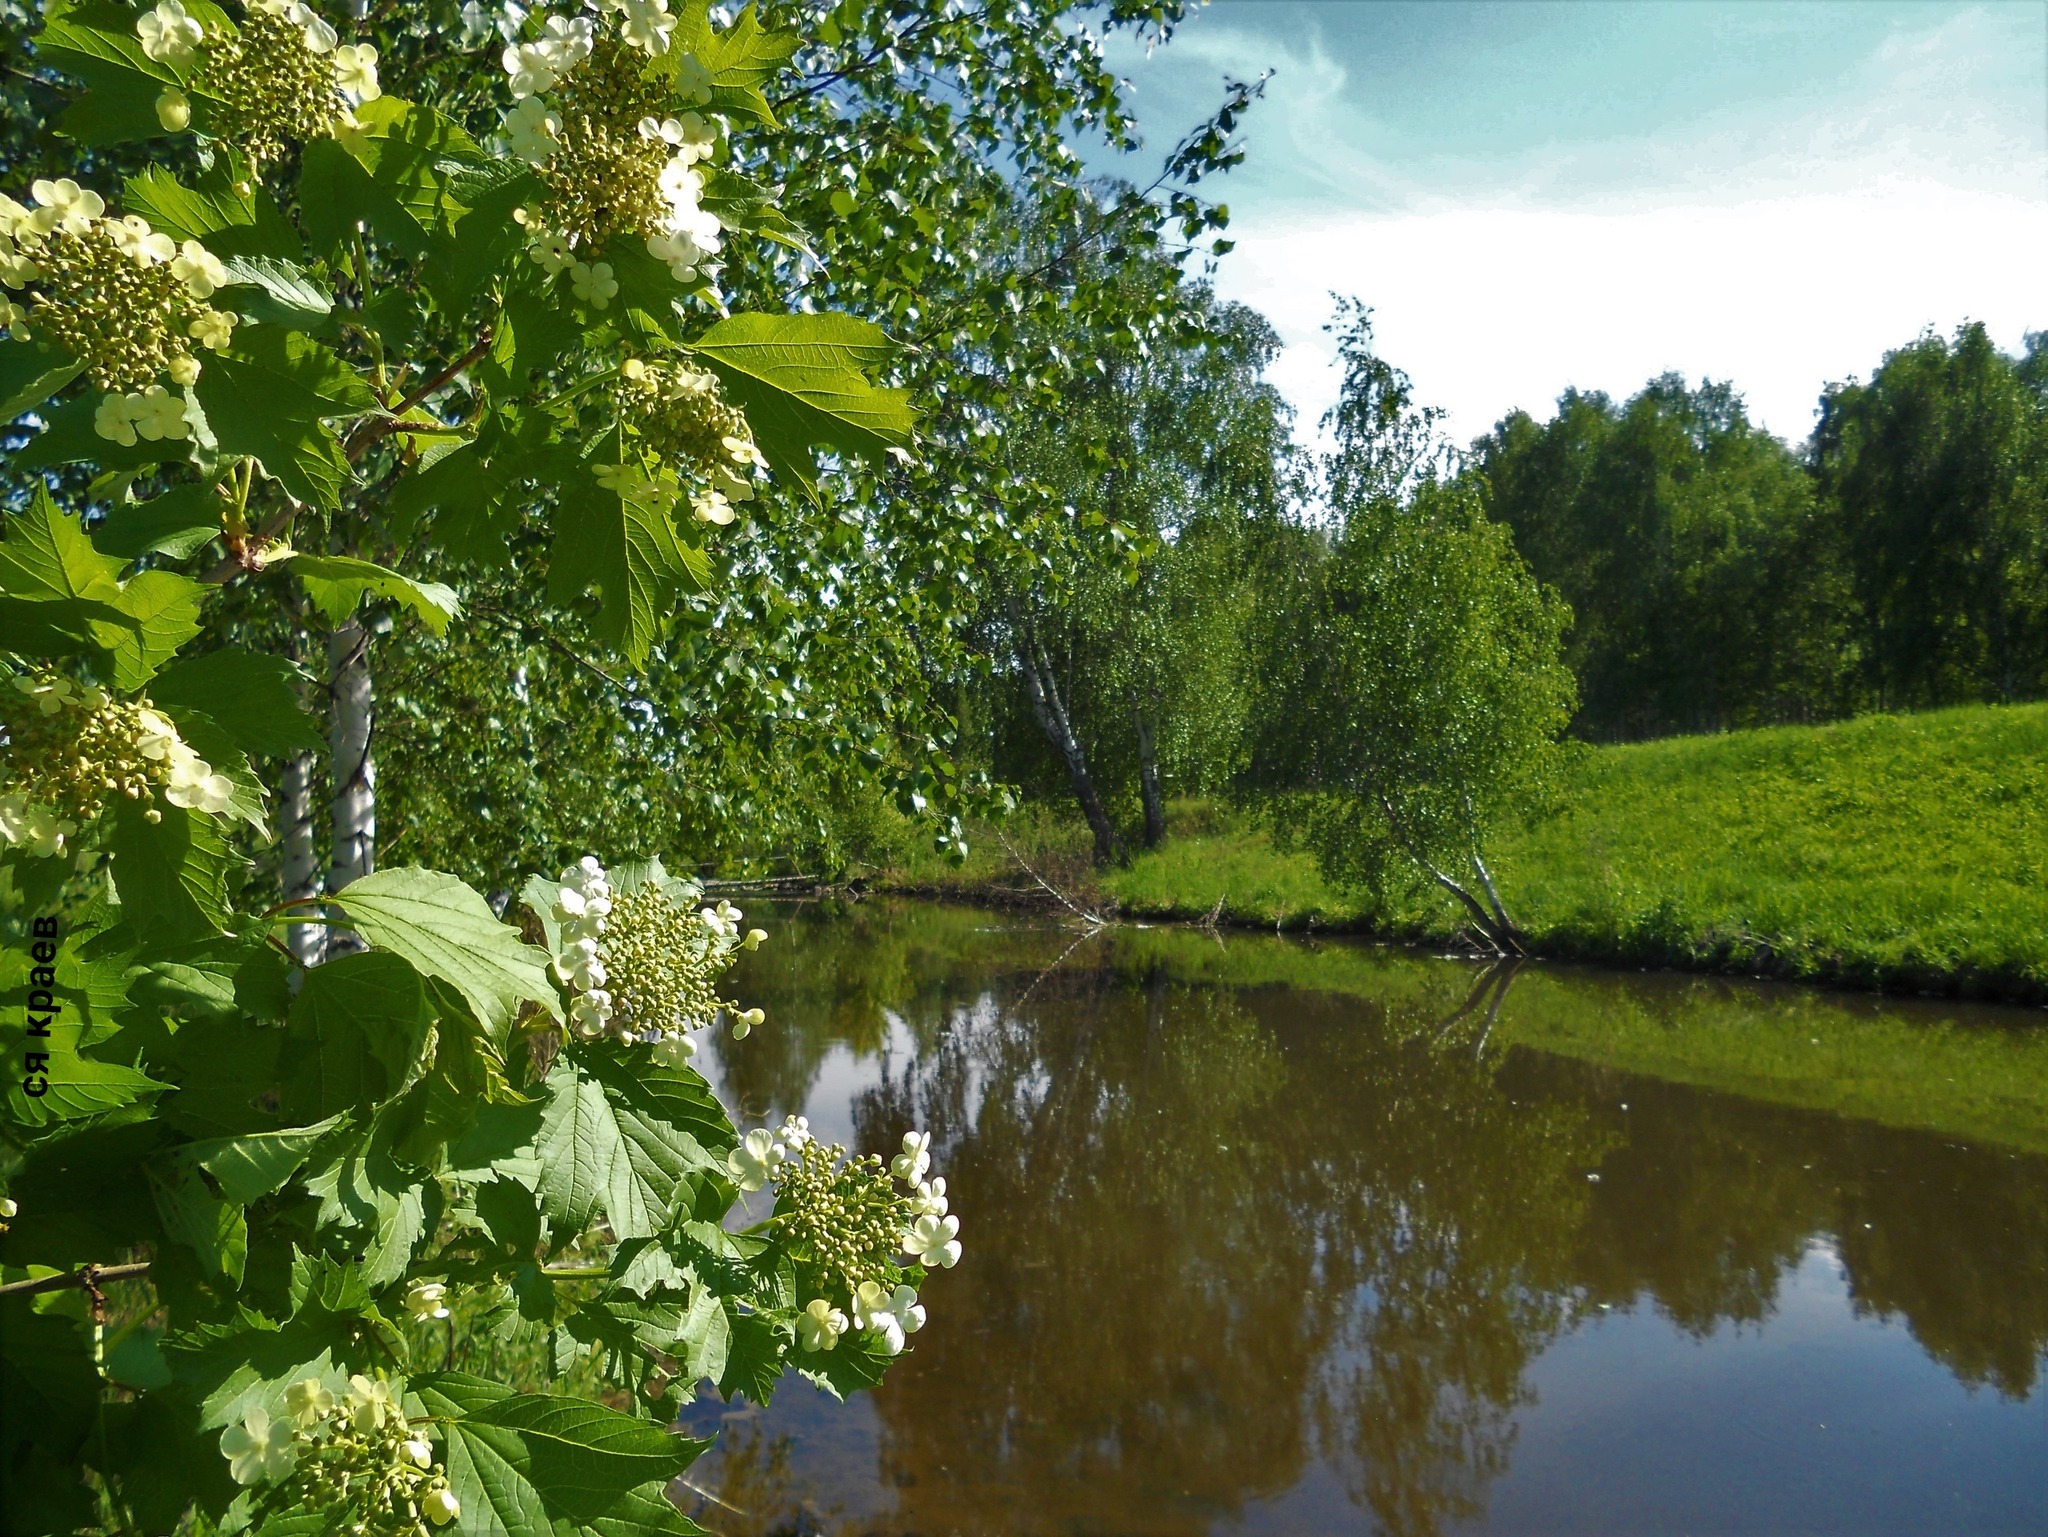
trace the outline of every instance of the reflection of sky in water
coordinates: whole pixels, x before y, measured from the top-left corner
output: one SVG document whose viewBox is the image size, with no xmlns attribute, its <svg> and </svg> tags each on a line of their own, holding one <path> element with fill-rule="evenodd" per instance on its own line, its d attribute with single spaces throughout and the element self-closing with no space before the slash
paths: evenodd
<svg viewBox="0 0 2048 1537">
<path fill-rule="evenodd" d="M 933 1325 L 880 1391 L 839 1406 L 793 1376 L 767 1411 L 700 1402 L 691 1427 L 727 1431 L 690 1480 L 725 1501 L 692 1512 L 716 1532 L 1195 1534 L 1363 1532 L 2048 1532 L 2048 1393 L 2040 1392 L 2042 1245 L 2000 1229 L 2048 1213 L 2041 1161 L 1802 1111 L 1780 1110 L 1519 1052 L 1483 1070 L 1454 1069 L 1392 1041 L 1364 1002 L 1264 988 L 1241 996 L 1066 972 L 1041 986 L 991 934 L 877 975 L 868 1013 L 827 1029 L 814 1017 L 819 977 L 769 1004 L 772 1020 L 810 1037 L 780 1086 L 825 1138 L 855 1144 L 918 1104 L 948 1147 L 970 1257 L 927 1287 Z M 1190 1337 L 1188 1367 L 1138 1355 L 1177 1347 L 1147 1311 L 1155 1295 L 1205 1329 L 1203 1278 L 1257 1262 L 1234 1244 L 1275 1242 L 1232 1173 L 1240 1157 L 1299 1164 L 1383 1138 L 1341 1181 L 1362 1204 L 1299 1243 L 1310 1275 L 1349 1278 L 1299 1304 L 1338 1322 L 1304 1353 Z M 1161 1126 L 1158 1172 L 1075 1156 L 1068 1132 L 1030 1140 L 1045 1116 L 1080 1114 L 1083 1131 L 1191 1104 L 1216 1106 L 1216 1134 Z M 794 932 L 791 945 L 857 950 L 887 938 L 871 924 Z M 1546 1173 L 1486 1158 L 1548 1114 L 1556 1127 L 1525 1146 Z M 1376 1437 L 1378 1412 L 1413 1418 L 1422 1430 Z M 1278 1099 L 1243 1098 L 1247 1082 L 1279 1073 Z M 1401 1251 L 1418 1247 L 1443 1274 L 1405 1269 Z M 1262 1425 L 1284 1421 L 1296 1434 L 1259 1447 Z M 1159 1228 L 1179 1186 L 1196 1198 Z M 1408 1160 L 1405 1142 L 1450 1139 Z M 1347 1380 L 1394 1386 L 1344 1396 Z M 1059 1403 L 1066 1374 L 1087 1386 Z M 1297 1102 L 1322 1095 L 1317 1124 Z"/>
</svg>

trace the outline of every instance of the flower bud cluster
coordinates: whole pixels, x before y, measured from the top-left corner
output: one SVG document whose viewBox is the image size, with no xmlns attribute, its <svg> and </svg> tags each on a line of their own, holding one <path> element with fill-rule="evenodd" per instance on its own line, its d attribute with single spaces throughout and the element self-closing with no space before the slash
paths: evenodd
<svg viewBox="0 0 2048 1537">
<path fill-rule="evenodd" d="M 741 931 L 742 912 L 725 902 L 695 910 L 699 888 L 688 882 L 643 881 L 626 890 L 615 889 L 602 863 L 588 855 L 562 873 L 551 912 L 558 938 L 555 973 L 570 988 L 569 1027 L 584 1040 L 605 1036 L 654 1046 L 658 1060 L 677 1065 L 697 1051 L 690 1033 L 709 1026 L 722 1011 L 730 1014 L 734 1039 L 744 1038 L 765 1016 L 719 996 L 716 983 L 740 949 L 755 949 L 767 936 L 761 929 Z"/>
<path fill-rule="evenodd" d="M 743 1192 L 774 1185 L 777 1224 L 795 1252 L 818 1269 L 828 1295 L 812 1300 L 797 1318 L 798 1343 L 807 1352 L 833 1349 L 848 1328 L 869 1332 L 884 1355 L 899 1354 L 908 1335 L 923 1327 L 927 1315 L 901 1268 L 907 1259 L 930 1268 L 950 1268 L 959 1261 L 958 1218 L 949 1215 L 944 1179 L 930 1178 L 929 1133 L 907 1133 L 901 1154 L 885 1164 L 879 1156 L 848 1157 L 845 1147 L 818 1142 L 802 1117 L 792 1115 L 775 1132 L 764 1127 L 750 1131 L 728 1158 L 727 1170 Z"/>
<path fill-rule="evenodd" d="M 284 1417 L 274 1419 L 262 1406 L 254 1407 L 222 1434 L 219 1445 L 235 1480 L 245 1486 L 266 1485 L 265 1502 L 282 1511 L 328 1511 L 332 1524 L 326 1529 L 356 1537 L 421 1537 L 459 1517 L 460 1505 L 426 1435 L 409 1424 L 397 1397 L 385 1381 L 357 1374 L 337 1393 L 323 1377 L 307 1377 L 286 1388 Z"/>
<path fill-rule="evenodd" d="M 189 82 L 215 104 L 209 132 L 235 145 L 254 162 L 278 159 L 290 145 L 329 136 L 353 123 L 351 107 L 380 97 L 376 48 L 367 44 L 340 45 L 334 28 L 300 0 L 250 0 L 238 29 L 205 25 L 187 13 L 181 0 L 163 0 L 137 20 L 136 31 L 146 55 L 181 70 L 194 65 Z M 191 121 L 190 98 L 175 87 L 163 93 L 156 104 L 159 121 L 167 131 L 182 131 Z"/>
<path fill-rule="evenodd" d="M 722 526 L 734 521 L 734 504 L 747 502 L 755 496 L 754 477 L 767 469 L 743 411 L 725 399 L 717 376 L 677 361 L 628 359 L 621 365 L 616 393 L 623 417 L 646 446 L 665 464 L 702 482 L 691 494 L 693 510 L 700 520 Z"/>
<path fill-rule="evenodd" d="M 201 372 L 193 345 L 218 350 L 229 344 L 236 318 L 204 303 L 229 277 L 222 263 L 196 241 L 175 242 L 139 216 L 110 217 L 103 197 L 68 178 L 35 180 L 28 207 L 0 194 L 0 285 L 25 295 L 27 306 L 10 297 L 0 299 L 0 323 L 17 339 L 43 334 L 84 361 L 94 382 L 115 394 L 113 407 L 104 403 L 95 425 L 102 435 L 132 445 L 140 436 L 182 438 L 188 434 L 185 403 L 157 383 L 166 374 L 177 386 L 191 385 Z"/>
<path fill-rule="evenodd" d="M 723 224 L 702 202 L 703 176 L 695 167 L 714 152 L 720 134 L 713 121 L 694 109 L 711 101 L 712 77 L 695 55 L 667 57 L 675 21 L 664 0 L 597 0 L 602 20 L 541 15 L 530 19 L 531 37 L 508 46 L 501 57 L 515 104 L 502 121 L 513 152 L 535 166 L 548 192 L 544 201 L 519 213 L 532 236 L 531 255 L 553 276 L 567 270 L 578 298 L 601 310 L 619 290 L 609 265 L 589 258 L 615 235 L 636 236 L 679 282 L 693 282 L 721 248 Z M 598 36 L 598 24 L 616 35 Z"/>
<path fill-rule="evenodd" d="M 0 844 L 23 847 L 44 858 L 64 853 L 66 840 L 94 820 L 115 796 L 147 801 L 160 792 L 173 805 L 215 816 L 228 809 L 235 786 L 184 742 L 173 723 L 142 700 L 118 701 L 101 689 L 49 672 L 16 676 L 0 689 L 0 719 L 7 737 L 0 749 Z"/>
</svg>

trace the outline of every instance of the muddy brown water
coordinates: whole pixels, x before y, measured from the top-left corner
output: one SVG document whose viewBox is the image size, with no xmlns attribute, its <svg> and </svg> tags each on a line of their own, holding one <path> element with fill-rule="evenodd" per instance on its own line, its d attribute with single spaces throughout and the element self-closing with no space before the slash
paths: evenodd
<svg viewBox="0 0 2048 1537">
<path fill-rule="evenodd" d="M 1148 1537 L 1235 1533 L 2048 1533 L 2048 1167 L 2027 1106 L 2048 1103 L 2048 1016 L 1555 971 L 1486 989 L 1469 962 L 1248 936 L 1104 934 L 953 909 L 868 903 L 848 915 L 783 909 L 738 984 L 771 1023 L 707 1053 L 706 1071 L 749 1126 L 799 1110 L 827 1138 L 884 1152 L 912 1125 L 929 1128 L 962 1225 L 965 1259 L 925 1288 L 931 1320 L 879 1389 L 841 1406 L 792 1376 L 767 1408 L 700 1401 L 686 1423 L 724 1436 L 692 1472 L 694 1516 L 715 1532 Z M 1857 1073 L 1859 1115 L 1814 1108 L 1779 1038 L 1868 1059 L 1828 1063 L 1822 1088 Z M 1607 1018 L 1617 1049 L 1756 1087 L 1742 1094 L 1613 1066 L 1600 1050 Z M 1967 1052 L 1993 1087 L 1942 1070 Z M 1555 1035 L 1580 1055 L 1525 1044 Z"/>
</svg>

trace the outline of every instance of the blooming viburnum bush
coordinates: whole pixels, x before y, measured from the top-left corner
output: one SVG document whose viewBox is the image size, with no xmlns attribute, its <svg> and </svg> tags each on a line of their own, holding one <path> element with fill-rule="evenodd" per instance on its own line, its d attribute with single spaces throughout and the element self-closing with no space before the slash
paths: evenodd
<svg viewBox="0 0 2048 1537">
<path fill-rule="evenodd" d="M 420 869 L 349 869 L 318 896 L 259 897 L 250 873 L 272 860 L 274 796 L 295 757 L 322 749 L 292 656 L 346 655 L 368 608 L 440 632 L 463 621 L 462 595 L 421 571 L 423 549 L 463 562 L 546 560 L 550 601 L 618 665 L 643 660 L 680 600 L 715 581 L 710 540 L 769 489 L 814 495 L 821 448 L 843 463 L 910 443 L 906 397 L 869 379 L 888 339 L 844 315 L 724 312 L 716 263 L 740 241 L 803 242 L 735 164 L 798 37 L 656 0 L 478 15 L 436 44 L 501 68 L 401 66 L 298 0 L 50 0 L 35 59 L 79 83 L 61 128 L 85 147 L 158 143 L 170 150 L 124 183 L 39 179 L 0 199 L 0 397 L 29 440 L 10 468 L 42 482 L 5 520 L 0 558 L 0 980 L 25 1007 L 0 1015 L 0 1512 L 17 1532 L 691 1532 L 664 1492 L 703 1446 L 668 1429 L 686 1392 L 769 1397 L 787 1367 L 838 1393 L 869 1386 L 926 1320 L 917 1289 L 961 1251 L 921 1133 L 890 1163 L 815 1144 L 801 1120 L 741 1136 L 690 1059 L 708 1028 L 742 1039 L 765 1022 L 722 979 L 767 933 L 656 861 L 577 860 L 506 911 L 454 877 Z M 449 1329 L 471 1316 L 490 1316 L 554 1367 L 587 1355 L 615 1390 L 600 1403 L 444 1370 Z M 459 97 L 409 100 L 407 70 L 468 80 Z M 773 1187 L 774 1215 L 745 1228 L 740 1197 Z M 220 641 L 237 623 L 286 640 L 258 651 Z"/>
</svg>

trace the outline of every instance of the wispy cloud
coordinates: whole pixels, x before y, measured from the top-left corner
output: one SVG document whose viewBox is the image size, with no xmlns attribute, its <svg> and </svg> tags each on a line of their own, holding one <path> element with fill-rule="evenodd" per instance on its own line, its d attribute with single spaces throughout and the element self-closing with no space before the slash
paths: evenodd
<svg viewBox="0 0 2048 1537">
<path fill-rule="evenodd" d="M 1349 8 L 1307 7 L 1283 36 L 1262 25 L 1261 6 L 1215 6 L 1137 76 L 1140 105 L 1170 132 L 1198 114 L 1219 73 L 1276 67 L 1276 84 L 1251 121 L 1252 156 L 1229 188 L 1239 249 L 1221 265 L 1219 289 L 1266 312 L 1288 347 L 1274 374 L 1310 429 L 1335 395 L 1334 351 L 1321 331 L 1332 289 L 1372 303 L 1381 347 L 1468 438 L 1517 406 L 1543 414 L 1567 384 L 1626 396 L 1663 370 L 1732 380 L 1773 432 L 1803 437 L 1823 383 L 1868 370 L 1921 329 L 1981 318 L 2006 348 L 2048 321 L 2039 253 L 2048 247 L 2048 51 L 2039 4 L 1893 13 L 1852 36 L 1812 36 L 1865 13 L 1761 6 L 1726 12 L 1742 37 L 1719 42 L 1736 63 L 1690 93 L 1625 77 L 1631 63 L 1616 50 L 1614 103 L 1510 100 L 1562 45 L 1534 34 L 1499 40 L 1441 83 L 1451 104 L 1384 78 L 1368 89 L 1353 44 L 1337 48 L 1318 17 L 1344 18 Z M 1802 47 L 1810 57 L 1769 77 L 1763 64 Z M 1556 64 L 1597 81 L 1602 65 L 1581 58 Z M 1467 104 L 1496 120 L 1457 132 Z"/>
</svg>

